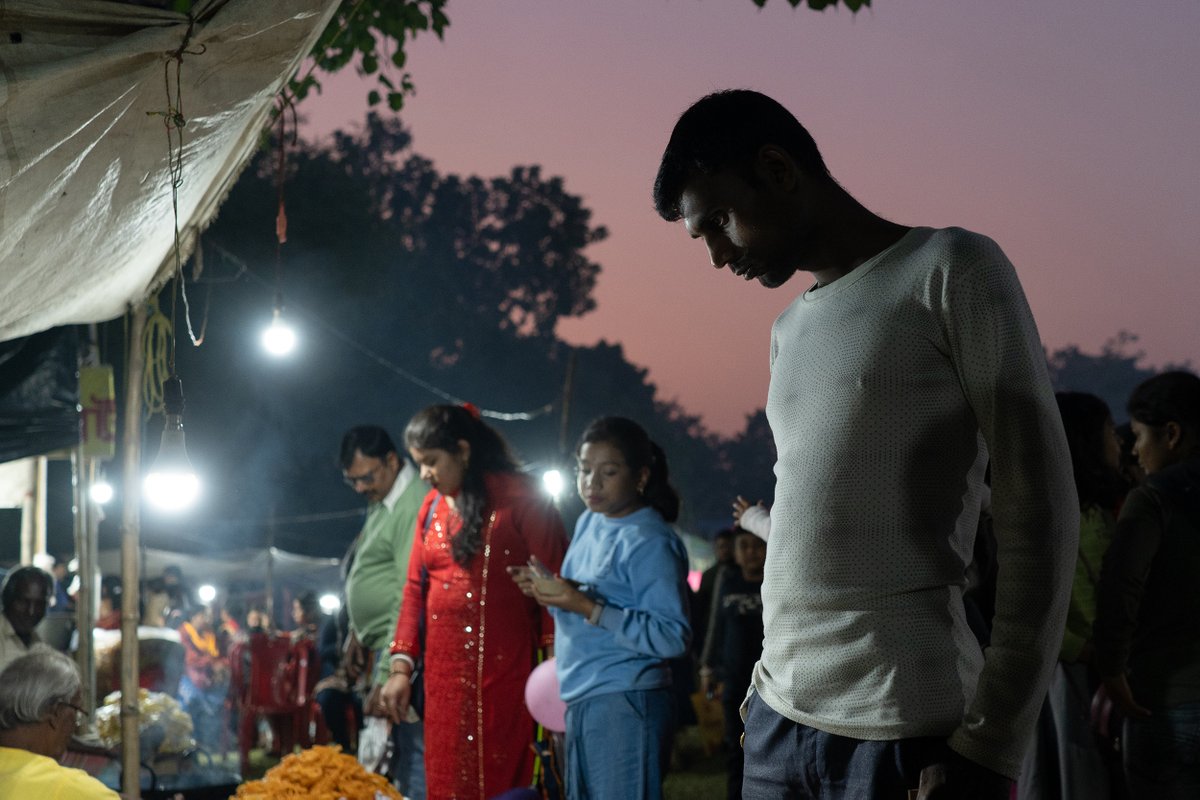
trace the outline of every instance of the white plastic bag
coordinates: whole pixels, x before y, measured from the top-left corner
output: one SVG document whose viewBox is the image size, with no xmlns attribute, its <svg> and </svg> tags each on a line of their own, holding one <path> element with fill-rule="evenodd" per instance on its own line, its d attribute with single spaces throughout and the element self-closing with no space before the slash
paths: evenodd
<svg viewBox="0 0 1200 800">
<path fill-rule="evenodd" d="M 371 772 L 387 776 L 390 765 L 391 757 L 391 722 L 387 719 L 382 717 L 368 716 L 358 738 L 358 762 Z"/>
</svg>

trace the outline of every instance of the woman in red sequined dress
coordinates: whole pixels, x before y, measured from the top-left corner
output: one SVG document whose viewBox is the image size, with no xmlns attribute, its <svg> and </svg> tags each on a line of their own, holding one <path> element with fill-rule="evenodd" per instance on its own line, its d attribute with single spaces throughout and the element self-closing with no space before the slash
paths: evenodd
<svg viewBox="0 0 1200 800">
<path fill-rule="evenodd" d="M 527 564 L 532 554 L 557 573 L 568 541 L 559 514 L 547 497 L 518 468 L 518 464 L 499 434 L 481 421 L 474 407 L 439 405 L 418 413 L 406 427 L 405 443 L 424 480 L 432 486 L 420 513 L 400 614 L 392 648 L 391 675 L 383 691 L 383 701 L 394 721 L 406 718 L 414 659 L 424 656 L 425 777 L 428 800 L 455 798 L 481 800 L 532 782 L 534 757 L 530 746 L 536 727 L 524 704 L 524 685 L 537 660 L 537 649 L 553 647 L 553 624 L 547 613 L 518 590 L 505 568 Z M 423 619 L 425 630 L 422 651 L 420 629 Z"/>
</svg>

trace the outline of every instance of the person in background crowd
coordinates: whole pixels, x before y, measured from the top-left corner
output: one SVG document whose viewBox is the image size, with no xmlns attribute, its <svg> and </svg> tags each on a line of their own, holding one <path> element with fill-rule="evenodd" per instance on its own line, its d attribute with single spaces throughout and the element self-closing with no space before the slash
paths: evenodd
<svg viewBox="0 0 1200 800">
<path fill-rule="evenodd" d="M 202 606 L 195 606 L 187 613 L 179 631 L 185 654 L 185 670 L 179 685 L 179 698 L 184 710 L 192 717 L 195 740 L 211 753 L 216 753 L 221 741 L 223 708 L 229 690 L 230 672 L 228 660 L 220 651 L 209 610 Z"/>
<path fill-rule="evenodd" d="M 349 628 L 348 614 L 344 602 L 336 614 L 326 615 L 319 632 L 317 646 L 320 664 L 319 679 L 312 692 L 320 708 L 332 740 L 346 752 L 353 752 L 357 738 L 355 734 L 361 726 L 362 714 L 362 705 L 357 695 L 352 691 L 343 669 L 343 656 Z"/>
<path fill-rule="evenodd" d="M 761 499 L 752 505 L 744 496 L 738 495 L 732 503 L 732 515 L 735 526 L 752 533 L 765 541 L 769 540 L 771 523 L 769 510 Z"/>
<path fill-rule="evenodd" d="M 95 627 L 108 630 L 121 630 L 121 580 L 119 576 L 105 576 L 101 579 L 100 594 L 100 599 Z"/>
<path fill-rule="evenodd" d="M 763 637 L 761 588 L 767 547 L 765 541 L 749 531 L 735 527 L 734 556 L 737 569 L 729 569 L 721 575 L 715 588 L 708 637 L 701 656 L 701 689 L 710 696 L 719 681 L 724 723 L 725 741 L 729 751 L 727 792 L 727 800 L 740 800 L 744 766 L 741 738 L 744 729 L 739 710 L 751 683 L 754 666 L 761 654 Z"/>
<path fill-rule="evenodd" d="M 415 659 L 424 657 L 425 776 L 429 800 L 457 797 L 488 797 L 532 782 L 534 723 L 524 703 L 524 686 L 536 662 L 536 649 L 553 645 L 553 624 L 547 613 L 509 581 L 505 568 L 526 564 L 534 555 L 552 571 L 559 570 L 567 541 L 561 520 L 552 502 L 529 477 L 521 473 L 516 459 L 500 434 L 482 421 L 475 407 L 436 405 L 417 413 L 405 429 L 405 443 L 422 477 L 431 486 L 418 517 L 420 528 L 413 544 L 400 614 L 391 649 L 390 676 L 381 696 L 392 720 L 397 723 L 408 716 Z"/>
<path fill-rule="evenodd" d="M 403 600 L 403 590 L 421 506 L 428 489 L 407 457 L 398 451 L 386 429 L 372 425 L 361 425 L 346 431 L 341 443 L 339 458 L 344 482 L 368 503 L 367 519 L 346 558 L 345 593 L 350 632 L 340 669 L 351 686 L 362 680 L 368 689 L 363 712 L 373 717 L 384 717 L 387 713 L 381 701 L 381 691 L 388 678 L 390 645 Z M 392 761 L 389 767 L 394 785 L 408 797 L 419 800 L 424 797 L 424 726 L 420 720 L 405 720 L 391 726 Z M 376 667 L 368 674 L 362 674 L 373 656 Z"/>
<path fill-rule="evenodd" d="M 720 575 L 727 568 L 735 568 L 734 557 L 734 528 L 724 528 L 715 534 L 712 541 L 713 552 L 715 560 L 713 564 L 703 571 L 698 589 L 692 597 L 690 612 L 694 637 L 693 648 L 698 657 L 707 637 L 707 627 L 711 612 L 714 590 Z"/>
<path fill-rule="evenodd" d="M 711 94 L 691 106 L 675 123 L 653 187 L 656 211 L 705 245 L 712 265 L 775 289 L 803 270 L 816 280 L 775 320 L 766 413 L 776 443 L 776 485 L 763 590 L 765 645 L 746 704 L 744 796 L 757 800 L 817 796 L 955 798 L 1007 800 L 1053 667 L 1066 612 L 1078 533 L 1078 516 L 1067 451 L 1038 332 L 1011 262 L 991 239 L 959 228 L 905 227 L 870 212 L 831 176 L 812 137 L 786 108 L 757 91 L 735 90 Z M 999 575 L 992 642 L 985 656 L 966 621 L 962 595 L 990 455 Z"/>
<path fill-rule="evenodd" d="M 16 568 L 7 574 L 0 588 L 0 669 L 28 651 L 30 647 L 40 641 L 35 629 L 46 615 L 53 592 L 53 578 L 46 572 L 36 567 L 26 566 Z"/>
<path fill-rule="evenodd" d="M 1134 800 L 1178 800 L 1200 798 L 1200 592 L 1196 587 L 1200 579 L 1200 378 L 1188 371 L 1169 371 L 1146 380 L 1134 390 L 1127 405 L 1135 438 L 1134 451 L 1146 477 L 1142 485 L 1130 491 L 1120 511 L 1113 540 L 1103 560 L 1094 629 L 1096 665 L 1109 695 L 1126 715 L 1122 733 L 1122 751 L 1128 790 Z"/>
<path fill-rule="evenodd" d="M 177 628 L 187 620 L 189 611 L 195 606 L 195 599 L 190 587 L 184 582 L 181 568 L 175 565 L 169 565 L 163 569 L 161 579 L 163 590 L 167 596 L 167 602 L 163 611 L 163 617 L 168 627 Z"/>
<path fill-rule="evenodd" d="M 56 611 L 74 611 L 74 602 L 69 592 L 72 576 L 69 571 L 67 561 L 61 558 L 56 557 L 51 571 L 54 581 L 54 599 L 53 606 Z"/>
<path fill-rule="evenodd" d="M 260 634 L 265 635 L 270 635 L 273 631 L 273 626 L 271 623 L 270 616 L 264 606 L 256 604 L 251 606 L 246 615 L 246 631 L 248 635 Z"/>
<path fill-rule="evenodd" d="M 1077 564 L 1059 659 L 1018 784 L 1018 797 L 1022 800 L 1071 800 L 1075 798 L 1106 800 L 1113 796 L 1109 769 L 1090 724 L 1091 701 L 1100 681 L 1093 668 L 1094 648 L 1092 630 L 1096 614 L 1096 596 L 1102 560 L 1111 542 L 1116 523 L 1116 514 L 1128 488 L 1119 470 L 1121 446 L 1109 408 L 1098 396 L 1077 392 L 1059 392 L 1056 397 L 1070 451 L 1080 510 L 1080 532 Z"/>
<path fill-rule="evenodd" d="M 304 638 L 316 643 L 324 616 L 315 592 L 307 590 L 292 600 L 292 619 L 295 626 L 291 633 L 291 637 L 294 642 Z"/>
<path fill-rule="evenodd" d="M 118 800 L 119 795 L 82 770 L 63 767 L 57 762 L 66 751 L 72 735 L 86 712 L 82 707 L 82 684 L 74 661 L 44 645 L 35 645 L 0 671 L 0 797 L 18 800 Z"/>
<path fill-rule="evenodd" d="M 669 524 L 678 517 L 679 499 L 671 484 L 665 454 L 636 422 L 618 416 L 594 420 L 583 433 L 576 451 L 578 492 L 588 508 L 579 519 L 559 577 L 536 563 L 508 568 L 521 591 L 552 610 L 557 630 L 556 667 L 562 699 L 566 702 L 566 789 L 571 800 L 650 800 L 662 797 L 662 782 L 669 763 L 675 712 L 670 662 L 687 652 L 690 635 L 686 591 L 687 553 Z"/>
</svg>

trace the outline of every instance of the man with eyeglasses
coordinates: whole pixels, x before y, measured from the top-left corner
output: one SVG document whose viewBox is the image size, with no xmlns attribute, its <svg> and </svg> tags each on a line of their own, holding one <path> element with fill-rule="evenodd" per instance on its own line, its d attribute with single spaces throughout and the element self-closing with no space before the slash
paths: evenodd
<svg viewBox="0 0 1200 800">
<path fill-rule="evenodd" d="M 49 573 L 32 566 L 18 567 L 7 575 L 0 590 L 0 604 L 3 610 L 0 614 L 0 670 L 28 651 L 30 647 L 40 641 L 35 629 L 46 615 L 53 589 L 53 580 Z"/>
<path fill-rule="evenodd" d="M 71 798 L 75 800 L 117 800 L 118 794 L 81 770 L 61 766 L 57 761 L 65 753 L 73 733 L 86 713 L 81 707 L 82 684 L 76 667 L 70 658 L 43 645 L 34 645 L 29 652 L 17 658 L 0 673 L 0 798 Z"/>
<path fill-rule="evenodd" d="M 351 639 L 344 665 L 351 684 L 358 678 L 359 653 L 387 649 L 396 624 L 420 507 L 428 487 L 418 479 L 416 468 L 398 451 L 388 433 L 380 426 L 366 425 L 350 428 L 341 441 L 340 462 L 346 484 L 369 501 L 368 514 L 364 527 L 351 549 L 345 587 L 346 605 L 351 628 Z M 393 757 L 390 774 L 397 788 L 410 798 L 424 798 L 424 766 L 423 725 L 419 722 L 405 723 L 392 727 Z M 389 659 L 385 656 L 374 659 L 376 668 L 368 683 L 372 687 L 364 708 L 368 716 L 387 716 L 379 700 L 379 691 L 387 679 Z"/>
</svg>

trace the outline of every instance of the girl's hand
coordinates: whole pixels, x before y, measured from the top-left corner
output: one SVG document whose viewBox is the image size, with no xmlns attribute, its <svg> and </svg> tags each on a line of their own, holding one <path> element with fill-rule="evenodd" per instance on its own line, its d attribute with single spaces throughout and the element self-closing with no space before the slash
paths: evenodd
<svg viewBox="0 0 1200 800">
<path fill-rule="evenodd" d="M 532 596 L 540 605 L 558 608 L 587 617 L 591 614 L 596 602 L 575 587 L 579 584 L 556 575 L 549 578 L 537 578 L 531 580 Z"/>
<path fill-rule="evenodd" d="M 533 573 L 530 567 L 522 565 L 523 566 L 509 566 L 505 569 L 509 575 L 522 593 L 526 596 L 531 598 L 535 598 L 533 586 Z"/>
<path fill-rule="evenodd" d="M 406 719 L 412 691 L 411 676 L 402 672 L 398 672 L 390 675 L 380 694 L 380 698 L 387 716 L 393 723 L 398 724 Z"/>
</svg>

